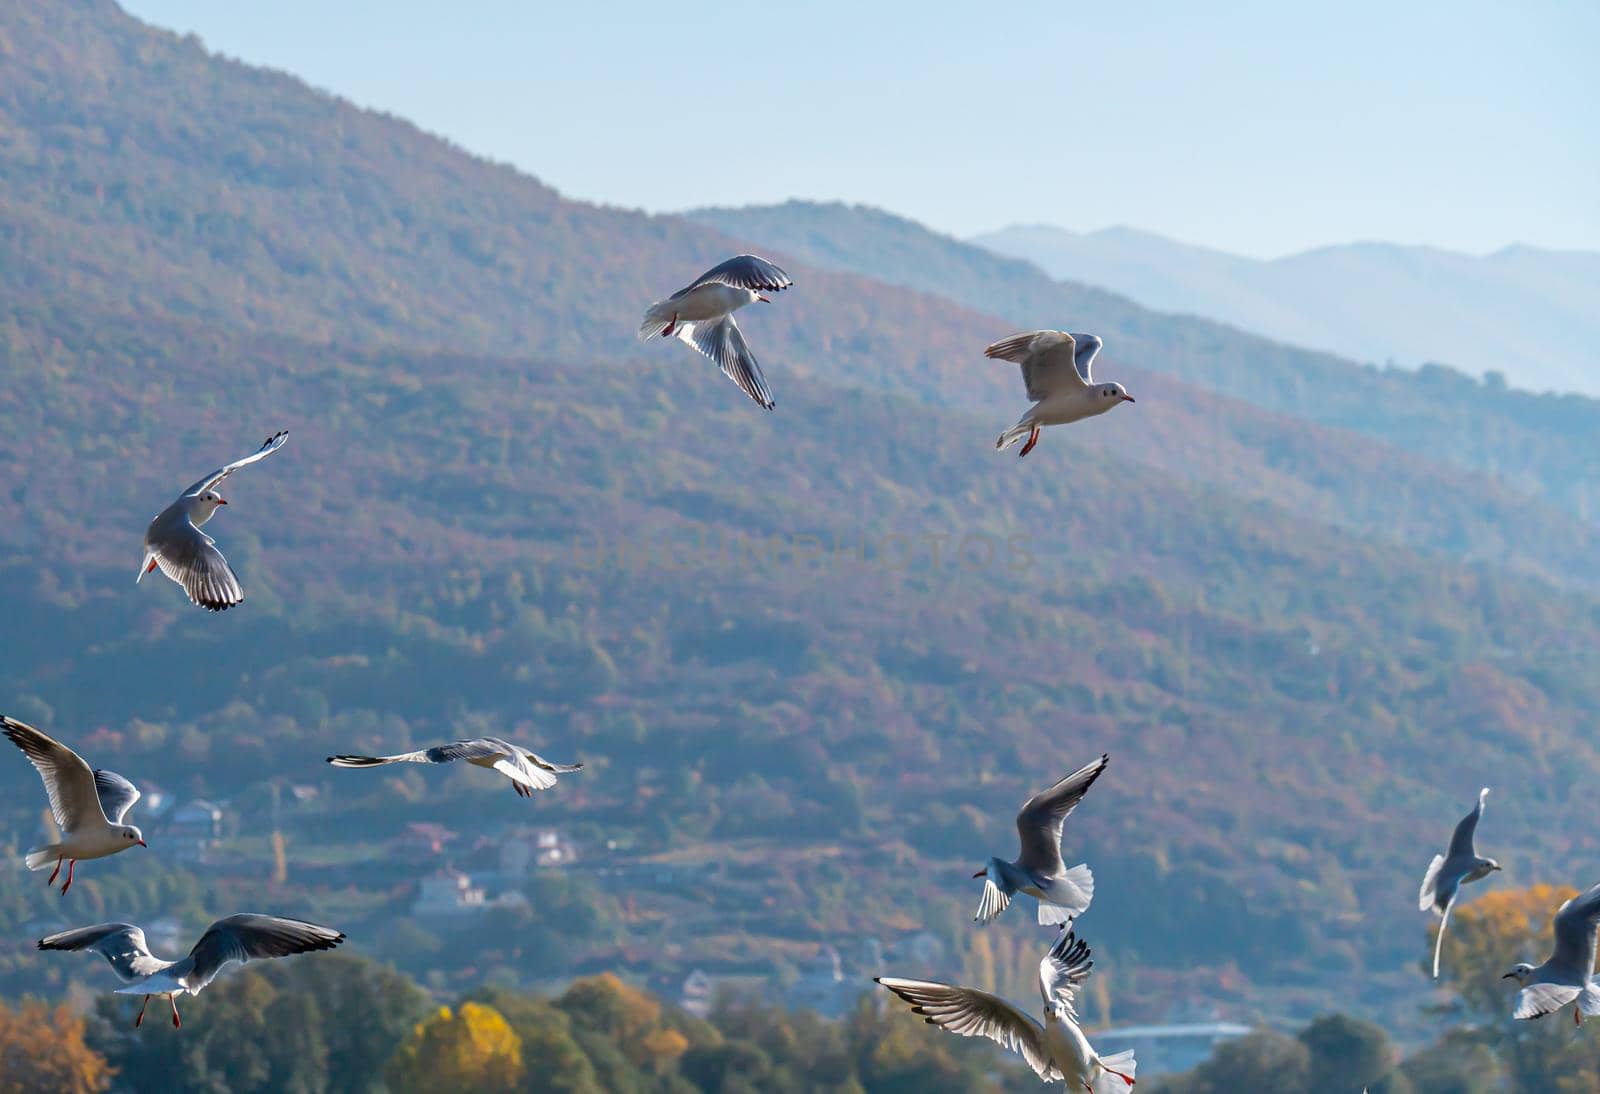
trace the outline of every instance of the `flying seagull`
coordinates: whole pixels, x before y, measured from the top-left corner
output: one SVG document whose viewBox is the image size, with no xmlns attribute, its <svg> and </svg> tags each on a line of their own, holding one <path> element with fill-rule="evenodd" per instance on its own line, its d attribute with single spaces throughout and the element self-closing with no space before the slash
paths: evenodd
<svg viewBox="0 0 1600 1094">
<path fill-rule="evenodd" d="M 28 851 L 24 862 L 29 870 L 41 870 L 54 859 L 55 867 L 46 884 L 54 884 L 64 860 L 69 865 L 61 893 L 65 895 L 71 887 L 76 860 L 107 857 L 136 845 L 147 846 L 138 827 L 121 822 L 141 794 L 131 782 L 114 772 L 93 769 L 76 753 L 35 728 L 11 718 L 0 716 L 5 736 L 18 746 L 41 775 L 60 840 Z"/>
<path fill-rule="evenodd" d="M 1096 384 L 1092 377 L 1092 361 L 1104 344 L 1097 335 L 1049 330 L 1039 330 L 1013 335 L 987 347 L 984 356 L 1020 364 L 1028 398 L 1035 403 L 1014 426 L 999 436 L 995 449 L 1004 450 L 1025 436 L 1029 439 L 1018 455 L 1026 456 L 1037 443 L 1042 426 L 1066 424 L 1104 413 L 1124 402 L 1136 402 L 1119 383 Z"/>
<path fill-rule="evenodd" d="M 1521 962 L 1501 978 L 1516 979 L 1521 986 L 1513 1016 L 1517 1019 L 1539 1018 L 1575 1001 L 1574 1020 L 1581 1026 L 1582 1017 L 1600 1015 L 1600 985 L 1594 978 L 1597 944 L 1596 932 L 1600 924 L 1600 883 L 1585 892 L 1566 901 L 1555 914 L 1553 921 L 1555 945 L 1552 955 L 1538 967 Z"/>
<path fill-rule="evenodd" d="M 1459 822 L 1454 831 L 1446 854 L 1434 856 L 1425 874 L 1419 894 L 1419 910 L 1432 911 L 1441 918 L 1434 951 L 1432 976 L 1438 978 L 1442 943 L 1449 916 L 1462 884 L 1479 880 L 1502 868 L 1496 860 L 1478 856 L 1474 844 L 1475 830 L 1482 815 L 1489 788 L 1480 789 L 1476 807 Z"/>
<path fill-rule="evenodd" d="M 1067 869 L 1060 850 L 1064 823 L 1109 762 L 1108 753 L 1027 800 L 1016 819 L 1020 840 L 1020 854 L 1013 863 L 991 857 L 986 867 L 972 876 L 986 878 L 975 922 L 985 925 L 1005 910 L 1015 893 L 1022 892 L 1038 899 L 1037 921 L 1042 924 L 1065 924 L 1086 911 L 1092 899 L 1094 886 L 1092 871 L 1084 864 Z"/>
<path fill-rule="evenodd" d="M 185 490 L 182 495 L 151 521 L 145 534 L 145 554 L 136 583 L 159 567 L 168 578 L 182 586 L 191 601 L 211 611 L 223 611 L 246 598 L 240 582 L 213 539 L 200 530 L 220 506 L 228 504 L 214 489 L 232 472 L 266 457 L 284 444 L 288 432 L 281 431 L 270 436 L 257 452 L 221 467 Z"/>
<path fill-rule="evenodd" d="M 760 406 L 771 411 L 775 404 L 757 363 L 732 315 L 735 311 L 755 301 L 772 302 L 762 293 L 781 291 L 794 285 L 792 279 L 778 266 L 753 254 L 738 255 L 708 270 L 689 285 L 648 308 L 638 332 L 641 341 L 659 334 L 665 337 L 675 336 L 718 364 L 724 374 Z"/>
<path fill-rule="evenodd" d="M 550 762 L 528 750 L 520 748 L 502 739 L 487 737 L 459 741 L 409 753 L 386 756 L 337 755 L 328 758 L 327 762 L 337 767 L 356 768 L 372 767 L 395 763 L 420 763 L 441 764 L 463 759 L 476 766 L 498 771 L 508 777 L 519 795 L 531 797 L 534 790 L 546 790 L 556 785 L 558 775 L 578 771 L 584 766 L 580 763 L 568 764 Z"/>
<path fill-rule="evenodd" d="M 105 956 L 124 986 L 115 990 L 120 994 L 141 994 L 145 997 L 134 1026 L 141 1025 L 150 996 L 166 994 L 170 1002 L 174 1027 L 182 1027 L 175 1001 L 180 994 L 198 995 L 229 963 L 333 949 L 346 939 L 344 933 L 308 922 L 253 913 L 239 913 L 212 923 L 184 959 L 174 962 L 152 956 L 140 927 L 126 923 L 108 923 L 63 931 L 38 940 L 38 949 L 68 951 L 95 950 Z"/>
<path fill-rule="evenodd" d="M 1132 1049 L 1101 1058 L 1080 1029 L 1073 1003 L 1076 990 L 1088 977 L 1092 966 L 1089 947 L 1066 928 L 1039 965 L 1039 986 L 1044 1006 L 1044 1025 L 992 993 L 933 982 L 883 977 L 875 980 L 906 1002 L 929 1023 L 963 1036 L 983 1036 L 1020 1055 L 1045 1083 L 1063 1080 L 1092 1094 L 1103 1094 L 1133 1086 L 1136 1066 Z"/>
</svg>

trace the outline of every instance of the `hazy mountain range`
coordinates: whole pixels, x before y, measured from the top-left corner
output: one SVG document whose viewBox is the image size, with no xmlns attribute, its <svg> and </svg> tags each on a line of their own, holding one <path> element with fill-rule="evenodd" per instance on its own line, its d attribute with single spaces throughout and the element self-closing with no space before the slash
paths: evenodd
<svg viewBox="0 0 1600 1094">
<path fill-rule="evenodd" d="M 1055 277 L 1104 287 L 1158 310 L 1204 316 L 1287 342 L 1366 361 L 1414 366 L 1431 362 L 1447 363 L 1477 375 L 1497 371 L 1519 388 L 1600 394 L 1600 254 L 1515 245 L 1481 257 L 1427 247 L 1368 242 L 1320 248 L 1272 260 L 1259 260 L 1188 244 L 1123 226 L 1085 233 L 1044 225 L 1018 225 L 976 237 L 971 241 L 1002 254 L 1029 260 Z"/>
<path fill-rule="evenodd" d="M 1595 863 L 1600 837 L 1565 812 L 1600 775 L 1590 724 L 1600 699 L 1598 402 L 1511 391 L 1449 369 L 1384 370 L 1147 308 L 872 210 L 809 204 L 668 218 L 583 203 L 415 129 L 133 21 L 106 0 L 0 4 L 0 494 L 0 607 L 13 636 L 0 663 L 0 708 L 95 749 L 95 762 L 237 811 L 242 830 L 204 870 L 129 853 L 81 872 L 72 892 L 117 919 L 164 913 L 197 923 L 226 905 L 337 919 L 356 949 L 390 960 L 442 990 L 491 978 L 526 984 L 609 967 L 663 984 L 695 967 L 779 978 L 827 945 L 930 931 L 945 942 L 949 968 L 1025 996 L 1038 933 L 1024 918 L 974 933 L 971 871 L 1014 839 L 1014 807 L 1041 782 L 1109 750 L 1113 765 L 1075 818 L 1071 854 L 1094 864 L 1097 963 L 1120 1019 L 1159 1019 L 1187 999 L 1242 1017 L 1312 1016 L 1338 1002 L 1418 1028 L 1426 931 L 1410 897 L 1436 839 L 1400 848 L 1395 832 L 1443 832 L 1487 777 L 1509 787 L 1493 823 L 1516 882 Z M 528 884 L 492 930 L 419 928 L 410 915 L 419 875 L 444 863 L 392 855 L 392 839 L 415 821 L 461 830 L 457 866 L 532 818 L 568 831 L 584 864 Z M 752 245 L 788 267 L 797 287 L 741 319 L 779 403 L 766 415 L 684 346 L 634 339 L 641 308 L 732 251 Z M 1016 369 L 982 359 L 982 346 L 1020 326 L 1062 324 L 1104 332 L 1102 367 L 1140 398 L 1135 408 L 1047 436 L 1026 462 L 991 450 L 1024 402 Z M 185 483 L 284 427 L 290 445 L 238 478 L 215 531 L 251 598 L 220 618 L 193 609 L 165 582 L 133 584 L 143 524 Z M 530 804 L 461 772 L 363 777 L 321 763 L 333 751 L 391 750 L 492 729 L 587 769 Z M 50 995 L 95 969 L 39 961 L 26 936 L 0 936 L 0 984 Z M 34 773 L 14 756 L 0 767 L 2 839 L 26 845 L 41 813 Z M 72 913 L 27 875 L 0 871 L 4 922 L 54 924 Z M 283 805 L 287 880 L 270 881 L 268 780 L 315 790 Z"/>
</svg>

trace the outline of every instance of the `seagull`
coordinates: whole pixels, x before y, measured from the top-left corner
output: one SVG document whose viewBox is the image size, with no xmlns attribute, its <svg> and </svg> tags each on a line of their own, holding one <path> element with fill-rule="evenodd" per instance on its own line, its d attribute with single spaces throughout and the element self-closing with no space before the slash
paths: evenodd
<svg viewBox="0 0 1600 1094">
<path fill-rule="evenodd" d="M 1040 330 L 1017 334 L 987 346 L 985 357 L 1020 363 L 1028 397 L 1035 403 L 1020 420 L 997 439 L 996 450 L 1004 450 L 1026 435 L 1028 439 L 1019 455 L 1024 457 L 1036 446 L 1042 426 L 1065 424 L 1107 412 L 1119 404 L 1137 402 L 1119 383 L 1095 384 L 1092 375 L 1092 362 L 1104 343 L 1096 335 L 1049 330 Z"/>
<path fill-rule="evenodd" d="M 182 1027 L 175 1000 L 180 994 L 198 995 L 229 963 L 333 949 L 346 939 L 344 933 L 308 922 L 253 913 L 238 913 L 212 923 L 184 959 L 174 962 L 152 956 L 141 928 L 129 923 L 107 923 L 59 932 L 37 941 L 38 949 L 69 951 L 95 950 L 105 956 L 124 986 L 115 990 L 120 994 L 143 994 L 144 999 L 134 1025 L 140 1027 L 151 995 L 167 995 L 174 1027 Z"/>
<path fill-rule="evenodd" d="M 93 769 L 73 751 L 28 724 L 0 715 L 5 736 L 20 748 L 41 776 L 61 839 L 57 842 L 28 851 L 24 863 L 29 870 L 41 870 L 54 858 L 56 866 L 46 884 L 53 885 L 65 860 L 69 868 L 61 891 L 64 896 L 71 887 L 76 860 L 107 857 L 135 845 L 147 847 L 139 827 L 122 823 L 129 810 L 142 795 L 130 781 L 113 772 Z"/>
<path fill-rule="evenodd" d="M 1551 957 L 1538 967 L 1521 962 L 1501 978 L 1515 979 L 1521 986 L 1513 1018 L 1534 1019 L 1556 1011 L 1575 1000 L 1574 1023 L 1581 1026 L 1582 1017 L 1600 1015 L 1600 984 L 1593 978 L 1597 948 L 1596 931 L 1600 924 L 1600 883 L 1585 892 L 1566 901 L 1557 911 L 1553 920 L 1555 947 Z"/>
<path fill-rule="evenodd" d="M 211 611 L 223 611 L 245 599 L 241 583 L 211 537 L 199 531 L 220 506 L 228 504 L 214 489 L 232 472 L 266 457 L 286 443 L 286 430 L 272 434 L 257 452 L 221 467 L 185 490 L 181 496 L 152 520 L 147 529 L 144 544 L 146 552 L 136 583 L 159 567 L 164 574 L 183 588 L 192 602 Z"/>
<path fill-rule="evenodd" d="M 386 756 L 339 755 L 328 757 L 327 762 L 338 767 L 355 768 L 372 767 L 395 763 L 420 763 L 441 764 L 463 759 L 476 766 L 496 770 L 508 777 L 519 795 L 530 798 L 534 790 L 546 790 L 556 785 L 557 775 L 575 772 L 583 768 L 581 763 L 567 764 L 551 762 L 528 750 L 520 748 L 500 738 L 487 737 L 459 741 L 409 753 Z"/>
<path fill-rule="evenodd" d="M 755 301 L 772 302 L 762 293 L 781 291 L 794 285 L 792 279 L 778 266 L 758 256 L 746 254 L 733 257 L 709 270 L 664 301 L 651 304 L 637 333 L 641 341 L 654 336 L 676 337 L 710 359 L 752 399 L 769 411 L 776 406 L 758 365 L 734 319 L 733 312 Z"/>
<path fill-rule="evenodd" d="M 1474 845 L 1475 830 L 1482 815 L 1489 788 L 1480 789 L 1476 807 L 1459 822 L 1453 834 L 1446 854 L 1434 856 L 1425 874 L 1419 894 L 1419 910 L 1432 911 L 1441 918 L 1433 959 L 1432 977 L 1438 979 L 1442 941 L 1449 916 L 1462 884 L 1479 880 L 1502 868 L 1496 860 L 1477 856 Z"/>
<path fill-rule="evenodd" d="M 1020 854 L 1013 863 L 991 857 L 986 867 L 972 876 L 986 878 L 975 922 L 986 925 L 1004 911 L 1017 891 L 1038 899 L 1038 923 L 1052 925 L 1067 923 L 1086 911 L 1092 899 L 1094 886 L 1092 871 L 1084 864 L 1067 869 L 1061 854 L 1062 829 L 1065 821 L 1109 762 L 1108 753 L 1027 800 L 1016 819 L 1020 840 Z"/>
<path fill-rule="evenodd" d="M 1076 989 L 1089 977 L 1092 966 L 1089 947 L 1066 928 L 1039 965 L 1039 986 L 1044 1005 L 1043 1025 L 1009 1003 L 984 991 L 932 982 L 883 977 L 874 979 L 906 1002 L 929 1023 L 964 1036 L 983 1036 L 1020 1055 L 1045 1083 L 1063 1080 L 1092 1094 L 1125 1089 L 1135 1085 L 1135 1055 L 1131 1049 L 1105 1057 L 1098 1056 L 1080 1028 L 1073 1004 Z"/>
</svg>

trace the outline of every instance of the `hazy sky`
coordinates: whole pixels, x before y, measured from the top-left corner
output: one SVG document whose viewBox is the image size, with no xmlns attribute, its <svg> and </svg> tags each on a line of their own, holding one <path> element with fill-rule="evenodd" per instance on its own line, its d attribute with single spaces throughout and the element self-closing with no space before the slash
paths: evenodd
<svg viewBox="0 0 1600 1094">
<path fill-rule="evenodd" d="M 1018 222 L 1049 222 L 1083 231 L 1121 223 L 1260 257 L 1354 239 L 1387 239 L 1484 253 L 1511 242 L 1600 250 L 1600 2 L 1507 2 L 1286 4 L 833 2 L 683 5 L 662 2 L 542 3 L 523 0 L 124 0 L 129 10 L 150 22 L 200 35 L 213 50 L 289 71 L 355 102 L 399 114 L 480 154 L 517 165 L 573 197 L 656 210 L 813 197 L 876 204 L 961 235 Z"/>
</svg>

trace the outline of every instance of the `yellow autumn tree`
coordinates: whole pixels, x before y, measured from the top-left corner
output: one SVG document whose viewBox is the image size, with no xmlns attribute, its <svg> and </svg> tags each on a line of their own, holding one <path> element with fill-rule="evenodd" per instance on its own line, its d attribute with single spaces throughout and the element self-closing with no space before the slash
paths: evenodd
<svg viewBox="0 0 1600 1094">
<path fill-rule="evenodd" d="M 441 1007 L 437 1013 L 416 1026 L 411 1036 L 399 1046 L 385 1071 L 389 1086 L 398 1094 L 424 1094 L 444 1090 L 481 1094 L 518 1089 L 525 1075 L 521 1040 L 498 1011 L 487 1005 L 466 1001 L 454 1013 L 450 1007 Z"/>
<path fill-rule="evenodd" d="M 26 1002 L 14 1010 L 0 1004 L 0 1094 L 22 1094 L 37 1091 L 58 1091 L 67 1094 L 90 1094 L 108 1089 L 112 1073 L 105 1059 L 88 1047 L 84 1040 L 84 1020 L 62 1007 L 51 1010 L 41 1002 Z"/>
</svg>

